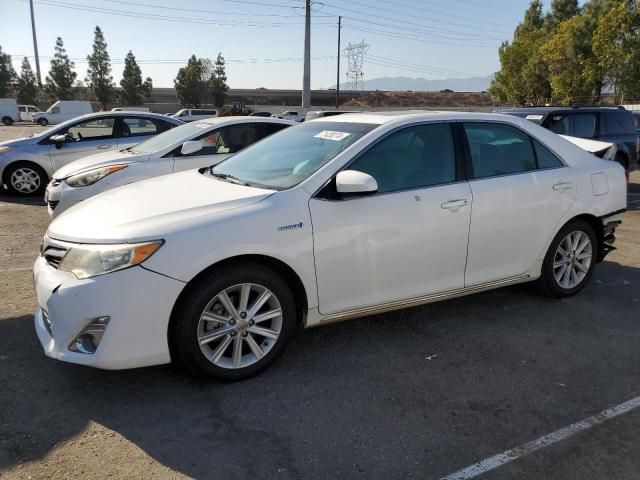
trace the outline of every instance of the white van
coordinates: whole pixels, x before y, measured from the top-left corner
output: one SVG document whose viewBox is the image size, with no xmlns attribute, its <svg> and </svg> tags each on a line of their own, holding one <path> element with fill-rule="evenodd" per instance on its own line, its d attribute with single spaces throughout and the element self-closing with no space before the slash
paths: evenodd
<svg viewBox="0 0 640 480">
<path fill-rule="evenodd" d="M 18 105 L 20 120 L 23 121 L 32 122 L 34 114 L 42 112 L 38 107 L 31 105 Z"/>
<path fill-rule="evenodd" d="M 0 119 L 4 125 L 10 126 L 15 122 L 20 121 L 20 117 L 17 103 L 15 99 L 0 99 Z"/>
<path fill-rule="evenodd" d="M 182 109 L 172 116 L 185 122 L 189 122 L 218 116 L 218 111 L 214 109 Z"/>
<path fill-rule="evenodd" d="M 46 112 L 37 113 L 33 115 L 33 121 L 43 126 L 50 124 L 57 124 L 69 120 L 73 118 L 93 112 L 91 102 L 87 101 L 76 101 L 63 100 L 55 102 Z"/>
<path fill-rule="evenodd" d="M 135 107 L 120 107 L 112 108 L 111 111 L 129 111 L 146 112 L 150 112 L 150 109 L 147 107 L 133 106 Z"/>
</svg>

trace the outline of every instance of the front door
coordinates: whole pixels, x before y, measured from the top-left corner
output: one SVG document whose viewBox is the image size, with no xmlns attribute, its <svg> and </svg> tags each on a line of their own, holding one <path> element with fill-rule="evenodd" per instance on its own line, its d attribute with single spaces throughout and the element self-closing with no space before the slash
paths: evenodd
<svg viewBox="0 0 640 480">
<path fill-rule="evenodd" d="M 114 133 L 115 120 L 114 117 L 101 117 L 83 121 L 72 125 L 66 129 L 58 131 L 54 134 L 58 135 L 68 133 L 72 141 L 61 144 L 59 149 L 53 144 L 50 149 L 50 155 L 54 171 L 75 160 L 94 154 L 108 151 L 116 148 L 117 144 L 117 139 Z"/>
<path fill-rule="evenodd" d="M 576 193 L 577 177 L 548 149 L 522 131 L 510 125 L 486 122 L 482 123 L 465 123 L 464 127 L 471 155 L 472 177 L 469 182 L 473 196 L 473 210 L 469 238 L 469 244 L 465 283 L 467 287 L 519 276 L 527 273 L 544 254 L 544 249 L 564 216 L 573 203 Z"/>
<path fill-rule="evenodd" d="M 362 171 L 374 177 L 378 183 L 378 193 L 356 198 L 323 198 L 322 192 L 310 201 L 320 313 L 330 314 L 424 296 L 433 293 L 457 289 L 464 287 L 464 275 L 471 208 L 471 195 L 468 183 L 459 179 L 451 124 L 425 124 L 405 128 L 390 134 L 360 156 L 345 169 Z"/>
</svg>

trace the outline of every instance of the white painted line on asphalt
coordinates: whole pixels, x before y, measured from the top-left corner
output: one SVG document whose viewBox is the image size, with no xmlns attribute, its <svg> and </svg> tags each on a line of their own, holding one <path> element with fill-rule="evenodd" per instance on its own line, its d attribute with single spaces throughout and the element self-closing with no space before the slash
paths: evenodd
<svg viewBox="0 0 640 480">
<path fill-rule="evenodd" d="M 517 447 L 510 449 L 443 477 L 439 480 L 466 480 L 474 478 L 524 456 L 566 439 L 581 432 L 585 431 L 608 420 L 640 407 L 640 395 L 619 405 L 603 411 L 593 416 L 563 428 Z"/>
<path fill-rule="evenodd" d="M 0 269 L 0 273 L 9 272 L 15 272 L 31 270 L 34 268 L 32 267 L 26 267 L 22 268 L 16 268 L 4 269 Z"/>
</svg>

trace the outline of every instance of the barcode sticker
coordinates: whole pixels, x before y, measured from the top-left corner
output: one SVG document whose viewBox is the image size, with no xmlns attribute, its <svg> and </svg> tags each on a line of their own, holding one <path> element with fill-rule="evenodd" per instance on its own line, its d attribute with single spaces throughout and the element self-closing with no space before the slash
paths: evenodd
<svg viewBox="0 0 640 480">
<path fill-rule="evenodd" d="M 351 135 L 350 133 L 337 131 L 322 131 L 314 136 L 315 138 L 319 138 L 331 140 L 336 141 L 340 141 L 347 137 Z"/>
</svg>

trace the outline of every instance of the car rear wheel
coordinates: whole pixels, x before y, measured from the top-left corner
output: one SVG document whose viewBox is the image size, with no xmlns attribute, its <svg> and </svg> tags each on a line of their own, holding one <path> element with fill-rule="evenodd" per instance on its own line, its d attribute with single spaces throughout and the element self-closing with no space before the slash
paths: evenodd
<svg viewBox="0 0 640 480">
<path fill-rule="evenodd" d="M 37 120 L 37 122 L 40 126 L 44 126 L 43 127 L 48 125 L 48 120 L 45 118 L 41 118 Z"/>
<path fill-rule="evenodd" d="M 9 193 L 20 196 L 28 196 L 42 194 L 46 186 L 48 179 L 46 172 L 42 168 L 35 164 L 27 162 L 19 162 L 9 166 L 6 171 L 5 176 L 5 184 L 7 185 Z"/>
<path fill-rule="evenodd" d="M 187 294 L 176 311 L 173 345 L 181 363 L 198 376 L 221 380 L 240 380 L 253 376 L 268 367 L 282 352 L 285 345 L 295 330 L 296 322 L 295 300 L 288 285 L 278 274 L 260 265 L 246 264 L 227 267 L 212 272 L 200 280 Z"/>
<path fill-rule="evenodd" d="M 543 291 L 551 296 L 558 298 L 568 297 L 576 294 L 586 286 L 595 268 L 598 247 L 595 234 L 592 227 L 584 221 L 578 220 L 565 225 L 556 236 L 550 246 L 543 263 L 541 276 L 538 282 Z"/>
<path fill-rule="evenodd" d="M 6 116 L 2 118 L 2 123 L 7 126 L 11 126 L 13 123 L 13 119 L 10 117 Z"/>
</svg>

